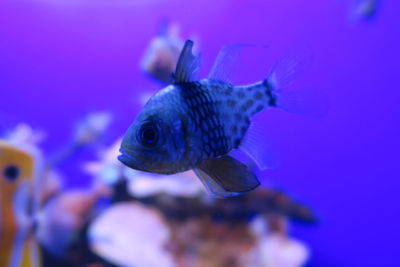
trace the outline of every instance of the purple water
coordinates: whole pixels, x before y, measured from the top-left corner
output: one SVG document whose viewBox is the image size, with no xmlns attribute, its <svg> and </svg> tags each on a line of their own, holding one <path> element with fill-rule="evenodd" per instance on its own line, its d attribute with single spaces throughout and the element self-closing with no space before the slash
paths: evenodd
<svg viewBox="0 0 400 267">
<path fill-rule="evenodd" d="M 398 242 L 400 238 L 397 221 L 400 210 L 398 206 L 399 170 L 399 106 L 400 88 L 399 84 L 400 40 L 399 13 L 400 1 L 382 1 L 376 17 L 370 21 L 351 21 L 349 0 L 314 1 L 307 0 L 256 1 L 212 1 L 120 0 L 43 0 L 17 1 L 1 0 L 0 5 L 0 111 L 13 117 L 17 121 L 24 121 L 47 131 L 48 135 L 44 148 L 50 153 L 63 145 L 70 135 L 74 121 L 86 111 L 111 109 L 117 116 L 107 137 L 110 142 L 120 136 L 134 118 L 138 108 L 134 99 L 140 89 L 154 90 L 158 87 L 141 74 L 138 68 L 139 61 L 148 43 L 157 31 L 160 20 L 165 17 L 182 25 L 183 36 L 197 35 L 204 59 L 203 74 L 207 73 L 220 47 L 226 43 L 241 42 L 272 45 L 272 58 L 282 48 L 297 43 L 307 43 L 313 50 L 313 64 L 296 85 L 317 88 L 329 94 L 332 107 L 330 112 L 324 119 L 316 120 L 272 110 L 262 115 L 280 151 L 280 168 L 262 173 L 263 182 L 281 187 L 312 206 L 318 213 L 321 221 L 317 227 L 293 226 L 293 235 L 305 241 L 311 246 L 313 253 L 310 266 L 394 266 L 398 261 Z M 84 185 L 90 177 L 81 175 L 79 159 L 63 164 L 61 168 L 70 186 Z M 248 75 L 268 73 L 267 63 L 264 70 L 247 68 Z M 96 158 L 91 154 L 82 152 L 81 159 Z"/>
</svg>

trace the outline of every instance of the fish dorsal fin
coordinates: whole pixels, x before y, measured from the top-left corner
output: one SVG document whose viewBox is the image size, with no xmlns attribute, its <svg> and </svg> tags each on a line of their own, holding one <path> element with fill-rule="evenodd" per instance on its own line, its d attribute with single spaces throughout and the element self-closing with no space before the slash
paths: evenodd
<svg viewBox="0 0 400 267">
<path fill-rule="evenodd" d="M 227 82 L 233 84 L 236 75 L 238 70 L 244 64 L 242 64 L 245 59 L 244 52 L 249 50 L 252 48 L 260 48 L 264 49 L 269 47 L 266 45 L 255 45 L 251 44 L 237 43 L 223 46 L 218 54 L 214 64 L 212 68 L 208 77 L 210 79 L 222 81 Z"/>
<path fill-rule="evenodd" d="M 179 58 L 175 72 L 173 75 L 173 83 L 180 83 L 189 82 L 197 80 L 198 75 L 199 71 L 200 57 L 198 56 L 194 56 L 192 50 L 194 42 L 188 39 L 185 43 Z"/>
<path fill-rule="evenodd" d="M 231 156 L 226 155 L 219 158 L 205 160 L 199 167 L 194 170 L 204 185 L 211 194 L 220 197 L 231 197 L 253 190 L 260 184 L 255 174 L 252 173 L 248 167 Z"/>
</svg>

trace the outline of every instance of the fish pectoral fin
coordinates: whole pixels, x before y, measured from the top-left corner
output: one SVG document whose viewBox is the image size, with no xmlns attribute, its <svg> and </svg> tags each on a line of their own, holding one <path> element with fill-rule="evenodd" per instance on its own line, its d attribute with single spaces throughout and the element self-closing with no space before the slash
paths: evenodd
<svg viewBox="0 0 400 267">
<path fill-rule="evenodd" d="M 268 125 L 265 125 L 264 117 L 258 114 L 252 117 L 251 123 L 247 131 L 242 139 L 240 144 L 237 150 L 244 152 L 257 166 L 261 170 L 272 169 L 276 168 L 279 164 L 279 159 L 275 143 L 272 137 L 268 132 Z"/>
<path fill-rule="evenodd" d="M 255 174 L 252 173 L 247 166 L 230 156 L 227 155 L 222 157 L 210 160 L 205 160 L 198 168 L 194 169 L 195 173 L 197 174 L 204 185 L 211 194 L 221 197 L 232 197 L 252 190 L 259 186 L 260 183 Z"/>
<path fill-rule="evenodd" d="M 192 40 L 187 40 L 185 43 L 177 64 L 175 72 L 173 75 L 173 83 L 181 83 L 190 82 L 194 81 L 198 79 L 199 68 L 200 62 L 200 56 L 193 56 L 192 49 L 194 44 Z"/>
</svg>

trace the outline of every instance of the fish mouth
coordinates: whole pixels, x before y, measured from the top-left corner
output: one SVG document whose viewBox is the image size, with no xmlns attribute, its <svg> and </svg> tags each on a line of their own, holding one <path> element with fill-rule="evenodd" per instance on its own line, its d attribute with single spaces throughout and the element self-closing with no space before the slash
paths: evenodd
<svg viewBox="0 0 400 267">
<path fill-rule="evenodd" d="M 137 165 L 138 159 L 138 158 L 131 155 L 132 153 L 121 148 L 120 151 L 121 154 L 118 156 L 118 160 L 125 165 L 130 168 L 135 169 L 139 169 Z"/>
</svg>

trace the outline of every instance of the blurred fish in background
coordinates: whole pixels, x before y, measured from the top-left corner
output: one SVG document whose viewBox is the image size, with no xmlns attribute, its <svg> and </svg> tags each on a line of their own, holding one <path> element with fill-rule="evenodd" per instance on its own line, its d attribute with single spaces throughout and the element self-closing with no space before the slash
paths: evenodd
<svg viewBox="0 0 400 267">
<path fill-rule="evenodd" d="M 94 198 L 91 191 L 79 193 L 63 192 L 63 179 L 55 169 L 58 164 L 75 155 L 79 148 L 93 144 L 99 140 L 108 124 L 110 115 L 105 113 L 93 113 L 77 125 L 73 140 L 65 148 L 59 150 L 53 157 L 46 157 L 39 145 L 46 138 L 43 131 L 33 130 L 29 125 L 22 123 L 18 124 L 14 129 L 4 129 L 3 137 L 0 141 L 0 165 L 1 169 L 0 192 L 1 213 L 0 220 L 1 231 L 0 248 L 0 266 L 47 266 L 40 247 L 43 246 L 55 255 L 65 252 L 67 246 L 71 244 L 71 239 L 79 228 L 85 219 L 86 212 L 91 209 L 92 204 L 102 189 L 97 187 Z"/>
<path fill-rule="evenodd" d="M 0 236 L 0 266 L 25 266 L 27 267 L 40 266 L 40 257 L 38 254 L 38 245 L 32 235 L 34 228 L 33 215 L 38 207 L 35 197 L 36 195 L 34 190 L 37 189 L 37 174 L 39 170 L 41 162 L 41 158 L 37 151 L 28 150 L 25 145 L 18 146 L 17 143 L 2 139 L 0 142 Z"/>
<path fill-rule="evenodd" d="M 369 20 L 374 19 L 377 15 L 378 10 L 380 5 L 379 0 L 355 0 L 354 3 L 354 16 L 356 19 L 363 20 Z"/>
</svg>

